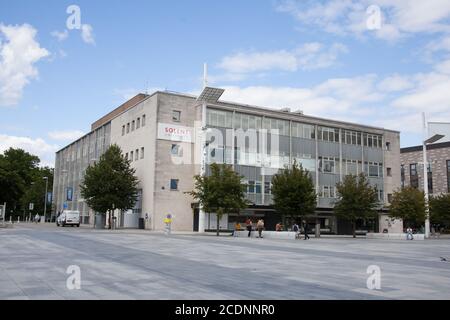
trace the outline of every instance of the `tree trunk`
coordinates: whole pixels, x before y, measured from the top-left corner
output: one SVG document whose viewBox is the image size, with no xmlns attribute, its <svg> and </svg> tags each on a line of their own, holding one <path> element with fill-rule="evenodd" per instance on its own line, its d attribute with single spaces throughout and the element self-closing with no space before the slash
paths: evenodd
<svg viewBox="0 0 450 320">
<path fill-rule="evenodd" d="M 217 226 L 216 235 L 218 236 L 220 235 L 219 231 L 220 223 L 220 218 L 218 214 L 217 216 L 217 220 L 216 218 L 217 222 Z"/>
<path fill-rule="evenodd" d="M 353 238 L 356 238 L 356 223 L 354 220 L 352 224 L 353 226 Z"/>
<path fill-rule="evenodd" d="M 110 210 L 109 215 L 109 228 L 111 231 L 112 227 L 112 213 Z"/>
</svg>

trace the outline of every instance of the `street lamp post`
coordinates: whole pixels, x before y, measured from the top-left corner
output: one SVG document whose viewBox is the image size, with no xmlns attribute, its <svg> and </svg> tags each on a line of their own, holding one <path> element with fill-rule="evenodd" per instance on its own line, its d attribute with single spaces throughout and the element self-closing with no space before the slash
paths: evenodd
<svg viewBox="0 0 450 320">
<path fill-rule="evenodd" d="M 444 137 L 444 135 L 436 134 L 429 138 L 427 138 L 428 135 L 427 130 L 427 126 L 425 117 L 425 113 L 422 113 L 423 125 L 423 168 L 424 172 L 423 185 L 425 201 L 425 238 L 429 238 L 430 232 L 429 204 L 428 176 L 428 171 L 427 150 L 427 145 L 434 143 Z"/>
<path fill-rule="evenodd" d="M 45 192 L 44 197 L 44 222 L 46 222 L 46 212 L 47 200 L 48 184 L 48 177 L 43 177 L 43 178 L 46 182 Z"/>
</svg>

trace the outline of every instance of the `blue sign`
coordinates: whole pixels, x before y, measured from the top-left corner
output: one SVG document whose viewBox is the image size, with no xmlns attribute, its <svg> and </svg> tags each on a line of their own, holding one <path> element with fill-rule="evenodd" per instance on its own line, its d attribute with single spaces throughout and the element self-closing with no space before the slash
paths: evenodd
<svg viewBox="0 0 450 320">
<path fill-rule="evenodd" d="M 63 209 L 68 209 L 68 204 L 66 203 L 63 204 Z"/>
<path fill-rule="evenodd" d="M 68 186 L 66 193 L 66 200 L 68 201 L 72 201 L 73 197 L 73 188 L 69 187 Z"/>
</svg>

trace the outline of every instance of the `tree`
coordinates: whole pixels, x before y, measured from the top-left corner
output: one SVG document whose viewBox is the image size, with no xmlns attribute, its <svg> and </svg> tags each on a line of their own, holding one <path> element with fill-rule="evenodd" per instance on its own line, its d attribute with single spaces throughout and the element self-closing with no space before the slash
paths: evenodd
<svg viewBox="0 0 450 320">
<path fill-rule="evenodd" d="M 393 195 L 389 210 L 389 215 L 392 217 L 402 219 L 406 222 L 411 223 L 416 226 L 424 224 L 425 218 L 425 202 L 424 193 L 416 188 L 410 187 L 406 187 L 399 190 L 395 191 Z"/>
<path fill-rule="evenodd" d="M 376 217 L 377 212 L 377 208 L 379 204 L 376 187 L 372 187 L 364 174 L 357 175 L 348 175 L 344 177 L 343 181 L 338 183 L 336 187 L 339 199 L 335 204 L 334 209 L 335 214 L 337 217 L 351 222 L 354 239 L 356 236 L 356 221 L 359 219 Z"/>
<path fill-rule="evenodd" d="M 130 162 L 122 156 L 122 152 L 119 146 L 112 144 L 100 158 L 99 162 L 87 168 L 83 182 L 80 186 L 81 194 L 90 208 L 96 212 L 105 215 L 108 211 L 111 212 L 116 209 L 123 210 L 127 210 L 133 207 L 137 199 L 137 190 L 138 180 L 135 175 L 135 169 L 130 167 Z M 110 216 L 109 225 L 111 229 L 111 214 Z"/>
<path fill-rule="evenodd" d="M 31 184 L 28 186 L 20 200 L 22 207 L 26 209 L 30 203 L 34 203 L 34 211 L 40 213 L 44 213 L 44 201 L 47 201 L 47 195 L 45 192 L 46 186 L 46 182 L 44 178 L 47 177 L 48 181 L 47 192 L 51 192 L 53 184 L 53 168 L 45 167 L 34 170 Z M 47 202 L 45 216 L 47 216 L 47 213 L 51 212 L 51 203 Z"/>
<path fill-rule="evenodd" d="M 440 194 L 442 195 L 430 197 L 429 205 L 430 209 L 430 219 L 433 224 L 438 224 L 448 226 L 450 226 L 450 194 Z"/>
<path fill-rule="evenodd" d="M 217 236 L 219 236 L 220 219 L 222 218 L 223 214 L 236 212 L 237 213 L 248 206 L 248 202 L 245 196 L 246 185 L 242 184 L 242 177 L 235 173 L 230 165 L 212 163 L 210 167 L 211 171 L 211 175 L 198 175 L 194 176 L 194 190 L 186 193 L 190 194 L 194 199 L 198 200 L 203 210 L 208 213 L 216 213 L 217 221 Z"/>
<path fill-rule="evenodd" d="M 21 199 L 33 181 L 40 161 L 38 157 L 30 154 L 21 149 L 10 148 L 4 152 L 4 154 L 0 156 L 0 203 L 7 202 L 10 209 L 17 210 L 20 205 Z"/>
<path fill-rule="evenodd" d="M 273 196 L 275 211 L 283 216 L 306 216 L 314 213 L 315 211 L 317 201 L 317 197 L 312 179 L 308 170 L 303 168 L 301 164 L 299 166 L 295 160 L 291 168 L 284 168 L 274 175 L 272 182 L 272 187 L 271 191 Z"/>
</svg>

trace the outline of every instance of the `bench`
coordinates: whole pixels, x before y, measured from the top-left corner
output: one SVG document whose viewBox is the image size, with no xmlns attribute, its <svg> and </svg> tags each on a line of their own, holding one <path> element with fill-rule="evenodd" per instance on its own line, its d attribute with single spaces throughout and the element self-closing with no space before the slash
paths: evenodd
<svg viewBox="0 0 450 320">
<path fill-rule="evenodd" d="M 407 238 L 407 233 L 367 233 L 366 236 L 367 239 L 380 239 L 399 240 L 406 240 Z M 423 240 L 425 239 L 424 234 L 413 234 L 413 239 L 416 240 Z"/>
</svg>

